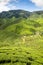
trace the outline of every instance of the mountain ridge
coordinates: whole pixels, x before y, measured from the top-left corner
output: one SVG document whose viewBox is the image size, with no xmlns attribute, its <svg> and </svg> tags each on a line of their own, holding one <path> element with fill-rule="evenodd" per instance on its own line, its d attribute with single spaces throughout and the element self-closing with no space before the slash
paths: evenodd
<svg viewBox="0 0 43 65">
<path fill-rule="evenodd" d="M 27 18 L 30 14 L 30 12 L 23 10 L 11 10 L 9 11 L 5 11 L 1 13 L 0 14 L 0 18 L 12 18 L 10 17 L 15 16 L 16 18 L 24 16 L 22 17 Z"/>
<path fill-rule="evenodd" d="M 31 12 L 23 10 L 12 10 L 8 11 L 4 11 L 1 13 L 0 14 L 0 18 L 10 18 L 14 17 L 17 18 L 21 17 L 26 18 L 30 17 L 30 16 L 35 14 L 40 15 L 42 15 L 43 13 L 43 11 L 37 11 Z"/>
</svg>

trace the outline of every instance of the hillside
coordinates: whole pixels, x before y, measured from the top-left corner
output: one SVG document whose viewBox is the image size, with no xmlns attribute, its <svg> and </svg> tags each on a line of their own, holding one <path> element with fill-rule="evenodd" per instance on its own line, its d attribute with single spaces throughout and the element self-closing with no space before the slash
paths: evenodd
<svg viewBox="0 0 43 65">
<path fill-rule="evenodd" d="M 42 12 L 40 11 L 33 12 L 29 13 L 28 11 L 20 10 L 11 10 L 13 11 L 9 11 L 0 13 L 0 35 L 3 31 L 3 33 L 9 36 L 9 34 L 12 34 L 12 36 L 18 35 L 16 36 L 20 35 L 18 36 L 27 35 L 35 35 L 37 32 L 41 35 L 43 35 L 43 19 L 42 14 L 43 16 L 43 10 Z M 39 13 L 38 14 L 38 12 L 39 12 Z M 18 17 L 17 18 L 17 16 L 18 16 Z M 24 32 L 23 33 L 23 31 L 24 31 Z M 8 33 L 7 34 L 7 32 L 8 32 Z M 2 36 L 3 36 L 3 35 L 2 34 Z"/>
<path fill-rule="evenodd" d="M 9 11 L 0 13 L 0 65 L 43 65 L 43 11 L 27 12 L 29 11 L 19 10 L 13 10 Z"/>
<path fill-rule="evenodd" d="M 23 10 L 11 10 L 9 11 L 4 11 L 1 13 L 0 14 L 0 18 L 10 18 L 14 17 L 17 18 L 21 17 L 26 18 L 32 16 L 30 15 L 34 16 L 32 15 L 37 16 L 39 16 L 37 17 L 42 16 L 43 18 L 43 11 L 35 11 L 31 12 Z"/>
<path fill-rule="evenodd" d="M 13 17 L 17 18 L 21 17 L 26 18 L 30 16 L 30 12 L 22 10 L 11 10 L 9 11 L 5 11 L 1 13 L 0 14 L 0 18 L 9 18 Z"/>
</svg>

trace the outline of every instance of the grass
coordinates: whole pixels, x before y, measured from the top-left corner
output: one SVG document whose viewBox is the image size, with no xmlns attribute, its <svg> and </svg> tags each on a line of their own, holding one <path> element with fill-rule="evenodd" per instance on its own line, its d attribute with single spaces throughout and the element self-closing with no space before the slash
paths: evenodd
<svg viewBox="0 0 43 65">
<path fill-rule="evenodd" d="M 10 46 L 3 46 L 3 47 L 0 47 L 0 65 L 43 65 L 43 37 L 40 36 L 34 36 L 34 35 L 33 36 L 27 36 L 25 37 L 25 41 L 23 41 L 21 37 L 18 39 L 19 40 L 17 44 L 17 40 L 15 41 L 16 44 L 13 45 L 10 45 Z M 14 40 L 13 40 L 14 41 Z M 21 40 L 22 40 L 22 41 Z M 13 42 L 14 43 L 14 42 Z M 7 44 L 7 43 L 6 44 Z"/>
</svg>

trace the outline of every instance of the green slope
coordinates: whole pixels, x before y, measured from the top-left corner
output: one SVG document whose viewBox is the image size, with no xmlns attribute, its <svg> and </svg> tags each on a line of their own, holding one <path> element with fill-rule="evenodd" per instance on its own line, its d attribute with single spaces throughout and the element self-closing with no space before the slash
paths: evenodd
<svg viewBox="0 0 43 65">
<path fill-rule="evenodd" d="M 7 14 L 9 17 L 11 15 L 13 17 L 10 17 L 9 18 L 5 16 L 3 19 L 3 17 L 1 18 L 0 16 L 0 65 L 43 65 L 43 18 L 41 12 L 39 16 L 39 12 L 38 15 L 35 11 L 35 14 L 33 13 L 29 16 L 25 18 L 26 17 L 22 17 L 24 16 L 23 14 L 21 18 L 21 16 L 16 17 L 10 14 L 9 16 L 8 13 Z M 21 12 L 22 11 L 19 11 L 19 15 Z M 3 14 L 2 12 L 1 14 Z"/>
<path fill-rule="evenodd" d="M 11 38 L 13 38 L 13 36 L 15 40 L 15 37 L 23 36 L 26 36 L 37 35 L 37 34 L 41 36 L 42 35 L 43 37 L 43 18 L 38 19 L 40 18 L 36 19 L 38 20 L 34 19 L 36 20 L 28 18 L 27 19 L 23 18 L 17 18 L 13 17 L 9 19 L 5 18 L 7 19 L 0 19 L 0 41 L 3 40 L 4 42 L 4 39 Z"/>
</svg>

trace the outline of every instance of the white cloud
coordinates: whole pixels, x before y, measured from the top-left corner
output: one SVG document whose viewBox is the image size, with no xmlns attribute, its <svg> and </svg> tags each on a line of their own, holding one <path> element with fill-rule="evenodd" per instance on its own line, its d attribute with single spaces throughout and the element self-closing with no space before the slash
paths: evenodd
<svg viewBox="0 0 43 65">
<path fill-rule="evenodd" d="M 43 0 L 29 0 L 33 2 L 32 3 L 36 4 L 35 5 L 39 7 L 43 7 Z"/>
<path fill-rule="evenodd" d="M 15 6 L 10 6 L 12 7 L 5 6 L 12 0 L 0 0 L 0 12 L 5 11 L 7 11 L 11 9 L 15 9 L 17 7 Z M 13 0 L 16 2 L 18 0 Z"/>
<path fill-rule="evenodd" d="M 0 0 L 0 12 L 9 10 L 9 8 L 5 5 L 8 4 L 9 0 Z"/>
</svg>

